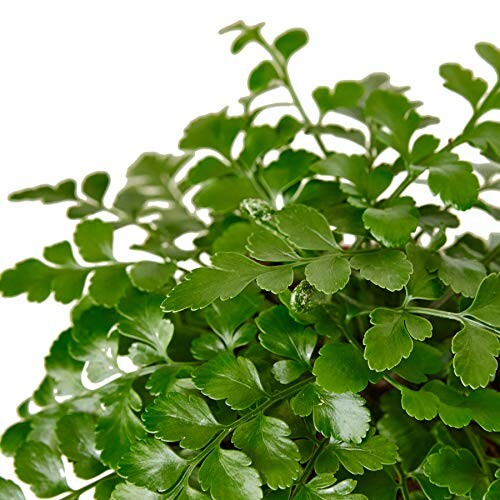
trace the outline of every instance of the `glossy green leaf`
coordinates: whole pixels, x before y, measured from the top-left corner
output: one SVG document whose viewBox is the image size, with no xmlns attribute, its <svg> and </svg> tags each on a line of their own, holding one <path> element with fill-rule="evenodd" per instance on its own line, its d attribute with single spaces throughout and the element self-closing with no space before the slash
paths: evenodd
<svg viewBox="0 0 500 500">
<path fill-rule="evenodd" d="M 222 425 L 217 422 L 207 404 L 202 398 L 192 395 L 184 395 L 180 393 L 173 392 L 159 397 L 151 405 L 147 407 L 143 417 L 143 420 L 148 431 L 155 433 L 156 437 L 169 442 L 179 441 L 182 447 L 192 449 L 198 449 L 203 447 L 213 438 L 215 434 L 223 429 Z"/>
<path fill-rule="evenodd" d="M 199 480 L 202 487 L 205 491 L 209 490 L 213 498 L 224 498 L 228 496 L 232 499 L 238 500 L 257 499 L 262 498 L 261 481 L 257 472 L 254 468 L 250 466 L 251 460 L 243 453 L 239 451 L 216 448 L 207 458 L 200 467 L 199 476 Z"/>
<path fill-rule="evenodd" d="M 119 463 L 119 471 L 120 475 L 138 486 L 144 486 L 153 490 L 164 491 L 172 487 L 188 467 L 188 462 L 183 459 L 176 454 L 165 444 L 153 438 L 147 438 L 132 445 L 130 449 L 121 459 Z"/>
<path fill-rule="evenodd" d="M 480 78 L 475 78 L 473 74 L 470 70 L 464 68 L 457 64 L 451 63 L 440 65 L 440 75 L 445 81 L 444 86 L 449 89 L 459 94 L 469 101 L 473 108 L 475 108 L 478 102 L 486 91 L 487 89 L 487 83 Z"/>
<path fill-rule="evenodd" d="M 335 342 L 324 345 L 320 350 L 318 359 L 315 361 L 313 372 L 319 385 L 328 390 L 337 393 L 351 392 L 356 393 L 362 391 L 368 384 L 370 373 L 367 363 L 362 354 L 359 350 L 350 344 L 339 342 Z"/>
<path fill-rule="evenodd" d="M 223 400 L 233 409 L 244 409 L 250 406 L 265 395 L 265 392 L 254 364 L 249 359 L 242 357 L 236 357 L 228 353 L 222 353 L 203 365 L 195 372 L 194 379 L 194 383 L 201 391 L 212 399 Z"/>
<path fill-rule="evenodd" d="M 500 316 L 498 312 L 500 309 L 500 274 L 491 274 L 482 280 L 473 302 L 466 311 L 467 314 L 474 317 L 479 320 L 496 327 L 500 327 Z"/>
<path fill-rule="evenodd" d="M 290 430 L 284 421 L 275 418 L 261 415 L 237 428 L 232 437 L 232 442 L 251 458 L 253 467 L 257 469 L 262 478 L 271 489 L 281 489 L 291 486 L 300 473 L 300 467 L 298 461 L 300 457 L 298 449 L 294 442 L 289 438 Z"/>
</svg>

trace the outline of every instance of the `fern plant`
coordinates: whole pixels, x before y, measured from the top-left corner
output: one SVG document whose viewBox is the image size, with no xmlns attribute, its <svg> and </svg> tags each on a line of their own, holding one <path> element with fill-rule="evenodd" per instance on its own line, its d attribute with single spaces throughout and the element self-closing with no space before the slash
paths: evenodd
<svg viewBox="0 0 500 500">
<path fill-rule="evenodd" d="M 258 44 L 266 56 L 248 76 L 249 95 L 241 99 L 241 114 L 229 114 L 227 109 L 195 119 L 183 132 L 180 155 L 145 153 L 127 171 L 127 183 L 110 204 L 105 198 L 110 178 L 103 171 L 90 174 L 78 187 L 74 180 L 18 191 L 10 199 L 68 204 L 67 216 L 77 221 L 73 239 L 45 247 L 42 259 L 29 259 L 2 273 L 0 289 L 5 297 L 26 294 L 29 301 L 42 302 L 52 294 L 56 301 L 72 305 L 70 327 L 58 336 L 45 360 L 46 375 L 32 396 L 19 405 L 19 421 L 6 430 L 1 441 L 2 452 L 13 457 L 17 475 L 39 498 L 158 499 L 396 499 L 500 499 L 500 397 L 495 388 L 500 329 L 500 240 L 495 234 L 486 242 L 470 233 L 448 242 L 446 229 L 459 227 L 457 212 L 477 207 L 498 220 L 500 211 L 480 197 L 484 191 L 500 189 L 500 124 L 484 116 L 500 107 L 500 50 L 489 43 L 478 43 L 477 52 L 498 74 L 493 86 L 456 63 L 440 67 L 445 87 L 469 101 L 472 113 L 459 136 L 445 142 L 423 130 L 439 120 L 419 113 L 419 103 L 408 99 L 405 87 L 394 87 L 383 72 L 313 90 L 318 119 L 309 118 L 289 78 L 289 58 L 308 41 L 302 29 L 291 29 L 270 42 L 262 35 L 262 26 L 238 22 L 222 31 L 236 34 L 231 50 L 236 54 L 249 44 Z M 140 227 L 147 235 L 132 248 L 150 254 L 147 259 L 123 263 L 114 257 L 113 234 L 126 226 Z M 436 203 L 418 206 L 410 188 L 418 181 L 436 195 Z M 24 499 L 18 485 L 0 478 L 0 499 Z M 474 165 L 456 153 L 463 143 L 479 151 L 484 161 Z M 286 101 L 263 101 L 276 88 L 287 94 Z M 352 128 L 339 124 L 338 115 L 348 116 Z M 306 137 L 315 142 L 310 149 L 299 149 Z M 178 243 L 191 235 L 192 247 Z M 270 113 L 281 116 L 267 124 Z"/>
</svg>

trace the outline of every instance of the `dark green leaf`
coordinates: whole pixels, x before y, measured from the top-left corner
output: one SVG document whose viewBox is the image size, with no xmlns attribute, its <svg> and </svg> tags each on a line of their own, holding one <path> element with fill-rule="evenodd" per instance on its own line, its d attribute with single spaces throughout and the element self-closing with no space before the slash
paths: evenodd
<svg viewBox="0 0 500 500">
<path fill-rule="evenodd" d="M 360 443 L 367 433 L 369 429 L 370 413 L 364 406 L 365 401 L 358 395 L 348 392 L 338 394 L 330 392 L 314 384 L 309 384 L 292 399 L 292 407 L 295 413 L 300 416 L 305 416 L 313 413 L 313 420 L 316 429 L 326 437 L 331 437 L 343 441 Z"/>
<path fill-rule="evenodd" d="M 273 43 L 276 48 L 284 58 L 287 61 L 294 53 L 307 44 L 308 40 L 308 36 L 306 31 L 302 29 L 292 29 L 283 33 L 276 38 Z"/>
<path fill-rule="evenodd" d="M 351 392 L 356 393 L 362 391 L 368 384 L 370 371 L 365 360 L 359 350 L 350 344 L 339 342 L 335 342 L 324 345 L 319 352 L 320 356 L 315 362 L 313 371 L 319 385 L 328 390 L 337 393 Z"/>
</svg>

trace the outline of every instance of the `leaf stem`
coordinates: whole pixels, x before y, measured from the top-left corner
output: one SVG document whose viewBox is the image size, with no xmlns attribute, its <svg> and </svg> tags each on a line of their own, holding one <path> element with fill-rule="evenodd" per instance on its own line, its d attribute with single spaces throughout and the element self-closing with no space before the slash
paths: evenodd
<svg viewBox="0 0 500 500">
<path fill-rule="evenodd" d="M 261 45 L 271 56 L 275 62 L 281 75 L 282 80 L 284 85 L 288 91 L 299 113 L 302 117 L 307 128 L 313 127 L 313 124 L 306 112 L 292 83 L 288 71 L 286 61 L 284 61 L 280 53 L 273 47 L 260 35 L 259 40 Z M 318 133 L 314 132 L 312 134 L 323 154 L 327 157 L 328 151 L 323 141 Z"/>
<path fill-rule="evenodd" d="M 300 490 L 309 477 L 314 466 L 316 460 L 325 446 L 328 444 L 329 440 L 324 438 L 317 447 L 313 454 L 309 460 L 302 474 L 294 487 L 291 491 L 288 499 L 292 500 Z"/>
<path fill-rule="evenodd" d="M 410 500 L 410 496 L 407 488 L 406 479 L 399 466 L 397 465 L 392 466 L 394 467 L 398 480 L 399 484 L 399 488 L 401 492 L 403 500 Z"/>
<path fill-rule="evenodd" d="M 73 490 L 70 494 L 60 498 L 60 500 L 72 500 L 78 497 L 83 493 L 91 489 L 101 482 L 118 475 L 113 471 L 91 482 L 77 490 Z"/>
<path fill-rule="evenodd" d="M 481 468 L 490 481 L 491 479 L 491 472 L 485 458 L 484 453 L 479 442 L 478 438 L 469 426 L 464 429 L 467 437 L 478 459 Z"/>
</svg>

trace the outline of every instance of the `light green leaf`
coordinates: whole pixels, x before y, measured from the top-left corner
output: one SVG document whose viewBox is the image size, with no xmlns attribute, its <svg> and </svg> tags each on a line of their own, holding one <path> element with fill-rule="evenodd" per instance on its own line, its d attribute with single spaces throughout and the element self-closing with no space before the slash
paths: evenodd
<svg viewBox="0 0 500 500">
<path fill-rule="evenodd" d="M 105 468 L 99 460 L 99 453 L 95 446 L 95 430 L 96 420 L 93 415 L 86 413 L 75 413 L 64 415 L 57 423 L 56 432 L 60 449 L 74 464 L 75 473 L 80 477 L 84 479 L 89 479 L 104 472 Z"/>
<path fill-rule="evenodd" d="M 302 178 L 306 177 L 311 166 L 318 158 L 315 154 L 305 150 L 299 150 L 285 149 L 280 155 L 278 159 L 270 164 L 262 170 L 261 175 L 265 183 L 273 193 L 277 194 L 281 193 L 295 184 L 299 182 Z"/>
<path fill-rule="evenodd" d="M 298 462 L 300 455 L 296 444 L 289 438 L 290 430 L 287 424 L 281 420 L 259 414 L 255 419 L 238 427 L 231 438 L 235 446 L 243 450 L 252 460 L 252 464 L 259 472 L 262 478 L 271 489 L 281 489 L 291 486 L 300 473 L 300 467 Z"/>
<path fill-rule="evenodd" d="M 428 184 L 430 189 L 435 195 L 439 194 L 443 202 L 459 210 L 465 210 L 471 208 L 477 200 L 479 188 L 479 181 L 473 172 L 472 165 L 467 162 L 457 162 L 451 163 L 447 163 L 436 165 L 431 165 L 429 169 Z"/>
<path fill-rule="evenodd" d="M 287 236 L 290 241 L 298 248 L 309 250 L 330 250 L 338 248 L 330 228 L 328 222 L 322 214 L 313 208 L 303 205 L 289 205 L 275 214 L 274 219 L 280 231 Z"/>
<path fill-rule="evenodd" d="M 313 373 L 316 377 L 318 384 L 328 390 L 337 393 L 351 392 L 356 393 L 362 391 L 368 384 L 370 371 L 366 362 L 359 350 L 350 344 L 338 341 L 333 343 L 325 344 L 320 350 L 318 359 L 314 363 Z"/>
<path fill-rule="evenodd" d="M 368 208 L 363 214 L 363 221 L 366 228 L 370 230 L 374 237 L 384 245 L 388 247 L 400 247 L 409 241 L 412 233 L 418 226 L 418 210 L 412 206 L 407 204 L 401 204 L 383 208 Z"/>
<path fill-rule="evenodd" d="M 132 500 L 136 499 L 147 500 L 161 500 L 163 496 L 148 489 L 131 484 L 127 483 L 119 483 L 113 491 L 111 495 L 111 500 Z"/>
<path fill-rule="evenodd" d="M 401 402 L 402 408 L 411 416 L 419 420 L 431 420 L 438 414 L 439 406 L 439 400 L 436 395 L 426 391 L 416 391 L 406 388 L 401 390 L 402 397 Z"/>
<path fill-rule="evenodd" d="M 133 285 L 140 290 L 148 292 L 154 292 L 162 288 L 166 285 L 173 282 L 173 275 L 176 269 L 174 265 L 169 263 L 165 264 L 162 264 L 154 262 L 145 261 L 136 263 L 128 269 L 128 275 Z"/>
<path fill-rule="evenodd" d="M 25 500 L 25 496 L 19 486 L 12 481 L 0 477 L 0 498 L 7 500 Z"/>
<path fill-rule="evenodd" d="M 68 490 L 69 488 L 63 473 L 64 469 L 60 456 L 54 451 L 42 442 L 32 441 L 27 441 L 20 446 L 15 456 L 14 464 L 17 476 L 23 481 L 30 484 L 31 488 L 37 497 L 43 498 L 55 496 Z"/>
<path fill-rule="evenodd" d="M 500 352 L 500 342 L 494 333 L 465 321 L 462 329 L 453 337 L 452 346 L 452 352 L 454 353 L 453 364 L 455 373 L 461 380 L 464 385 L 476 389 L 479 387 L 486 387 L 495 375 L 498 366 L 497 357 Z"/>
<path fill-rule="evenodd" d="M 192 449 L 199 449 L 205 446 L 214 436 L 218 432 L 224 428 L 215 418 L 204 400 L 197 396 L 172 392 L 166 395 L 156 398 L 154 402 L 146 408 L 143 418 L 147 430 L 153 433 L 162 440 L 171 442 L 180 441 L 180 447 Z"/>
<path fill-rule="evenodd" d="M 86 220 L 78 224 L 74 234 L 74 239 L 75 243 L 78 247 L 80 253 L 85 260 L 89 262 L 98 262 L 114 260 L 113 253 L 113 228 L 112 224 L 104 222 L 98 218 L 91 220 Z"/>
<path fill-rule="evenodd" d="M 481 262 L 475 260 L 449 256 L 445 254 L 441 254 L 438 264 L 438 275 L 442 282 L 450 286 L 455 293 L 461 293 L 468 297 L 474 297 L 482 280 L 486 275 L 486 270 L 484 266 Z"/>
<path fill-rule="evenodd" d="M 456 450 L 450 447 L 443 447 L 439 451 L 428 456 L 423 464 L 423 468 L 424 472 L 431 482 L 439 486 L 447 487 L 452 494 L 461 495 L 465 495 L 472 490 L 477 483 L 481 482 L 484 476 L 479 468 L 473 455 L 468 449 L 462 448 Z"/>
<path fill-rule="evenodd" d="M 379 124 L 387 128 L 390 132 L 378 132 L 378 138 L 385 144 L 393 148 L 404 156 L 408 156 L 408 149 L 410 138 L 417 129 L 420 123 L 421 119 L 417 113 L 412 109 L 413 107 L 406 97 L 400 93 L 386 90 L 374 90 L 367 99 L 365 108 L 366 116 Z"/>
<path fill-rule="evenodd" d="M 125 265 L 116 265 L 101 267 L 95 270 L 90 280 L 89 293 L 94 302 L 110 308 L 116 306 L 127 290 L 131 286 L 130 281 L 126 272 Z M 112 282 L 113 286 L 109 286 Z"/>
<path fill-rule="evenodd" d="M 36 200 L 40 200 L 42 203 L 47 204 L 56 203 L 66 201 L 71 201 L 76 199 L 76 184 L 74 180 L 69 179 L 60 182 L 60 183 L 54 186 L 47 185 L 43 185 L 15 192 L 9 195 L 9 200 L 13 201 Z"/>
<path fill-rule="evenodd" d="M 231 498 L 231 500 L 243 500 L 258 499 L 262 498 L 261 481 L 257 472 L 253 467 L 250 467 L 251 461 L 245 454 L 239 451 L 216 448 L 207 458 L 203 463 L 199 471 L 199 481 L 204 491 L 210 490 L 212 498 Z"/>
<path fill-rule="evenodd" d="M 115 469 L 120 459 L 136 441 L 145 437 L 146 433 L 135 413 L 141 409 L 142 403 L 140 397 L 131 387 L 131 379 L 126 379 L 106 385 L 102 399 L 103 409 L 98 419 L 96 430 L 96 447 L 101 450 L 101 461 Z"/>
<path fill-rule="evenodd" d="M 305 274 L 308 281 L 311 284 L 319 291 L 326 293 L 335 293 L 345 287 L 349 281 L 351 270 L 348 260 L 340 256 L 332 255 L 323 258 L 314 260 L 305 267 Z"/>
<path fill-rule="evenodd" d="M 196 370 L 194 377 L 194 383 L 202 392 L 211 398 L 217 400 L 225 400 L 228 405 L 234 409 L 243 409 L 247 408 L 266 395 L 254 364 L 249 359 L 242 357 L 238 358 L 229 353 L 223 353 L 209 361 Z"/>
<path fill-rule="evenodd" d="M 241 117 L 227 117 L 227 109 L 223 109 L 221 112 L 200 117 L 191 122 L 185 130 L 184 135 L 180 142 L 179 147 L 184 150 L 211 149 L 219 152 L 226 157 L 230 157 L 230 153 L 233 142 L 237 135 L 244 125 L 244 119 Z"/>
<path fill-rule="evenodd" d="M 287 262 L 296 261 L 300 259 L 299 255 L 296 252 L 286 241 L 285 239 L 272 232 L 264 230 L 257 230 L 250 235 L 248 239 L 248 243 L 247 247 L 252 257 L 258 260 L 272 262 Z"/>
<path fill-rule="evenodd" d="M 259 287 L 264 290 L 270 291 L 275 294 L 277 294 L 285 290 L 292 285 L 294 275 L 292 266 L 270 266 L 268 271 L 256 277 L 256 282 Z"/>
<path fill-rule="evenodd" d="M 487 90 L 487 84 L 482 78 L 475 78 L 473 72 L 464 68 L 457 64 L 453 63 L 440 65 L 440 75 L 445 81 L 444 86 L 452 91 L 457 93 L 464 97 L 472 106 L 475 109 L 478 102 Z"/>
<path fill-rule="evenodd" d="M 119 463 L 119 471 L 120 475 L 138 486 L 143 486 L 152 490 L 165 491 L 174 485 L 187 468 L 189 463 L 177 455 L 166 445 L 160 441 L 153 438 L 147 438 L 132 445 L 130 449 L 121 459 Z"/>
<path fill-rule="evenodd" d="M 338 394 L 330 392 L 315 384 L 309 384 L 292 399 L 292 407 L 295 413 L 300 416 L 308 416 L 312 411 L 315 428 L 326 437 L 333 437 L 341 441 L 360 443 L 369 430 L 370 413 L 364 406 L 365 401 L 358 395 L 348 392 Z"/>
<path fill-rule="evenodd" d="M 199 192 L 192 198 L 197 207 L 209 208 L 221 213 L 234 211 L 244 199 L 259 196 L 250 181 L 246 178 L 233 175 L 229 175 L 222 178 L 211 179 L 204 184 Z"/>
<path fill-rule="evenodd" d="M 342 441 L 333 441 L 324 449 L 323 453 L 331 455 L 339 462 L 352 474 L 363 474 L 365 469 L 373 471 L 380 470 L 386 465 L 394 464 L 397 460 L 397 447 L 394 442 L 382 436 L 370 435 L 359 444 L 340 442 Z"/>
<path fill-rule="evenodd" d="M 500 273 L 495 274 L 493 273 L 482 280 L 473 302 L 465 312 L 467 314 L 474 317 L 479 320 L 496 327 L 500 327 Z"/>
<path fill-rule="evenodd" d="M 363 87 L 359 82 L 353 81 L 341 81 L 336 84 L 334 88 L 330 89 L 326 87 L 319 87 L 314 90 L 313 97 L 319 109 L 322 114 L 341 108 L 350 108 L 356 106 L 363 94 Z"/>
<path fill-rule="evenodd" d="M 471 145 L 480 149 L 483 155 L 492 160 L 498 162 L 500 161 L 500 122 L 484 121 L 467 133 L 466 138 Z"/>
<path fill-rule="evenodd" d="M 110 334 L 111 328 L 115 325 L 117 318 L 116 313 L 112 310 L 97 306 L 94 306 L 83 312 L 75 322 L 72 332 L 72 341 L 70 345 L 70 353 L 72 357 L 80 361 L 88 363 L 86 371 L 89 378 L 92 382 L 100 382 L 113 375 L 121 372 L 117 364 L 118 346 L 118 337 L 117 332 Z"/>
<path fill-rule="evenodd" d="M 480 57 L 493 67 L 500 79 L 500 51 L 494 44 L 483 42 L 481 42 L 476 44 L 475 48 Z"/>
<path fill-rule="evenodd" d="M 351 266 L 359 271 L 362 277 L 383 288 L 393 291 L 402 289 L 408 282 L 413 268 L 403 252 L 392 250 L 381 250 L 378 251 L 355 255 L 350 262 Z"/>
</svg>

